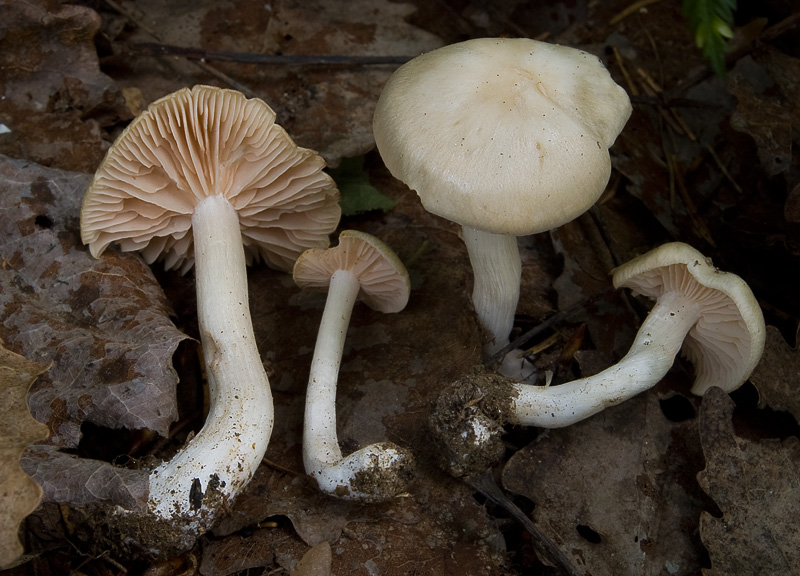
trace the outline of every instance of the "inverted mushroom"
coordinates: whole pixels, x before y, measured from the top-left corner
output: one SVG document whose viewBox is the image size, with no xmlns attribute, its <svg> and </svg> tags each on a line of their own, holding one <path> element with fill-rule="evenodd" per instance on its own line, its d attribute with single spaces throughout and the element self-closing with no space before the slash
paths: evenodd
<svg viewBox="0 0 800 576">
<path fill-rule="evenodd" d="M 748 285 L 737 275 L 720 271 L 698 251 L 686 244 L 676 242 L 663 245 L 613 270 L 613 286 L 630 288 L 636 293 L 655 299 L 655 303 L 642 324 L 629 351 L 618 363 L 595 375 L 555 386 L 533 386 L 478 377 L 472 381 L 473 394 L 491 398 L 489 410 L 491 417 L 482 409 L 472 411 L 464 418 L 472 427 L 480 426 L 488 432 L 482 437 L 473 436 L 475 446 L 489 445 L 500 429 L 486 425 L 487 420 L 551 428 L 567 426 L 624 401 L 654 386 L 666 375 L 681 347 L 696 369 L 692 393 L 701 395 L 714 385 L 730 393 L 746 381 L 760 359 L 765 344 L 765 323 L 759 305 Z M 443 430 L 447 423 L 437 423 L 437 428 Z M 458 393 L 464 395 L 463 385 Z"/>
<path fill-rule="evenodd" d="M 303 455 L 306 472 L 315 479 L 322 491 L 341 498 L 376 502 L 392 498 L 405 489 L 413 461 L 408 451 L 390 442 L 373 443 L 344 458 L 339 446 L 336 428 L 336 388 L 347 330 L 355 302 L 359 298 L 372 308 L 385 313 L 399 312 L 405 307 L 409 297 L 410 283 L 406 269 L 391 249 L 372 235 L 352 230 L 345 230 L 340 233 L 338 245 L 327 250 L 309 249 L 298 258 L 293 271 L 294 280 L 302 288 L 329 289 L 316 343 L 307 387 L 303 441 Z"/>
<path fill-rule="evenodd" d="M 184 89 L 156 101 L 127 127 L 107 154 L 82 202 L 81 237 L 96 258 L 113 242 L 126 251 L 139 250 L 149 264 L 161 257 L 166 267 L 188 271 L 194 264 L 199 326 L 210 395 L 210 410 L 202 430 L 172 458 L 150 472 L 148 508 L 154 515 L 182 526 L 188 534 L 199 534 L 251 478 L 266 452 L 273 424 L 273 407 L 268 379 L 256 346 L 249 310 L 246 263 L 260 258 L 275 268 L 289 270 L 299 254 L 309 247 L 326 247 L 339 219 L 338 192 L 331 178 L 322 172 L 325 162 L 316 152 L 296 146 L 275 120 L 275 112 L 261 100 L 247 98 L 239 92 L 206 86 Z"/>
<path fill-rule="evenodd" d="M 521 266 L 516 237 L 550 230 L 579 216 L 600 197 L 609 179 L 611 166 L 608 151 L 632 112 L 628 96 L 613 80 L 597 57 L 576 49 L 525 39 L 475 39 L 441 48 L 418 57 L 400 67 L 388 81 L 378 101 L 373 124 L 377 148 L 391 173 L 417 192 L 426 210 L 461 224 L 474 273 L 473 304 L 487 337 L 483 356 L 489 357 L 507 346 L 519 297 Z M 501 372 L 512 378 L 530 380 L 530 368 L 513 352 L 506 357 Z"/>
</svg>

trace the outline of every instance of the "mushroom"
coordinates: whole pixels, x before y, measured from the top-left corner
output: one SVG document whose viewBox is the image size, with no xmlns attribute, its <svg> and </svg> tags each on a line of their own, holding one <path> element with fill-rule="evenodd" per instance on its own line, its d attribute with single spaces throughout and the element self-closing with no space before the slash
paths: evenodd
<svg viewBox="0 0 800 576">
<path fill-rule="evenodd" d="M 680 349 L 696 368 L 692 393 L 702 395 L 714 385 L 729 393 L 745 382 L 760 360 L 765 344 L 765 323 L 759 304 L 747 284 L 737 275 L 720 271 L 696 249 L 684 243 L 672 242 L 661 246 L 620 266 L 613 271 L 614 288 L 626 287 L 639 294 L 655 299 L 655 303 L 642 324 L 629 351 L 618 363 L 595 375 L 560 385 L 547 387 L 513 384 L 515 409 L 509 420 L 517 423 L 551 428 L 567 426 L 624 401 L 655 385 L 666 375 Z"/>
<path fill-rule="evenodd" d="M 614 82 L 597 57 L 579 50 L 527 39 L 484 39 L 469 40 L 426 53 L 401 66 L 389 79 L 377 103 L 373 124 L 376 146 L 391 173 L 417 192 L 426 210 L 461 224 L 474 274 L 472 301 L 487 338 L 483 351 L 485 359 L 507 347 L 520 292 L 521 264 L 516 237 L 546 231 L 572 220 L 587 210 L 605 190 L 611 168 L 608 150 L 627 121 L 632 109 L 626 92 Z M 510 377 L 530 382 L 535 376 L 516 351 L 508 354 L 500 371 Z"/>
<path fill-rule="evenodd" d="M 306 399 L 303 442 L 303 457 L 306 472 L 315 479 L 322 491 L 341 498 L 374 502 L 388 500 L 404 490 L 413 464 L 412 454 L 388 441 L 370 444 L 344 458 L 339 446 L 336 428 L 336 396 L 337 382 L 347 330 L 355 302 L 358 297 L 372 308 L 385 313 L 400 312 L 406 305 L 409 297 L 410 285 L 408 274 L 402 263 L 388 246 L 372 235 L 352 230 L 345 230 L 340 233 L 338 246 L 327 249 L 309 249 L 296 260 L 293 273 L 294 280 L 302 288 L 329 289 L 318 333 L 310 372 Z"/>
<path fill-rule="evenodd" d="M 492 443 L 500 429 L 486 427 L 486 419 L 547 428 L 564 427 L 589 417 L 608 407 L 618 404 L 652 387 L 666 375 L 681 347 L 695 368 L 695 379 L 691 391 L 698 396 L 715 386 L 729 393 L 745 382 L 759 361 L 764 348 L 766 330 L 762 311 L 748 285 L 737 275 L 720 271 L 697 250 L 684 243 L 672 242 L 661 246 L 620 266 L 613 271 L 613 284 L 654 299 L 655 303 L 642 324 L 629 351 L 618 363 L 597 374 L 556 386 L 536 386 L 514 383 L 510 385 L 478 375 L 468 383 L 461 382 L 437 401 L 443 407 L 450 405 L 454 397 L 469 398 L 476 395 L 490 400 L 488 407 L 470 411 L 456 427 L 467 425 L 484 427 L 488 432 L 482 436 L 472 435 L 472 443 L 478 451 Z M 449 445 L 451 468 L 464 467 L 464 459 L 452 448 L 456 444 L 437 415 L 432 421 L 442 444 Z"/>
<path fill-rule="evenodd" d="M 268 379 L 258 352 L 249 311 L 246 263 L 260 258 L 274 268 L 289 270 L 300 253 L 310 247 L 326 247 L 339 219 L 338 192 L 332 179 L 322 172 L 325 162 L 316 152 L 296 146 L 283 128 L 275 124 L 275 112 L 266 104 L 235 91 L 197 85 L 157 100 L 128 126 L 108 152 L 84 198 L 81 213 L 81 238 L 96 258 L 113 242 L 124 251 L 140 251 L 148 264 L 162 257 L 166 268 L 188 271 L 194 264 L 198 320 L 210 396 L 210 409 L 203 428 L 171 459 L 154 468 L 149 475 L 148 509 L 157 517 L 185 526 L 187 533 L 199 534 L 207 528 L 221 509 L 248 483 L 265 454 L 273 426 L 273 406 Z"/>
</svg>

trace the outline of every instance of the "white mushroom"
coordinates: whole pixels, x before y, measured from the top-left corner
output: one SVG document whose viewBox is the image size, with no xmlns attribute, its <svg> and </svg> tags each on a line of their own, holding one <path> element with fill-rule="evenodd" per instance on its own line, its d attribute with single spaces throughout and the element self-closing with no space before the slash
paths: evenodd
<svg viewBox="0 0 800 576">
<path fill-rule="evenodd" d="M 715 385 L 730 393 L 746 381 L 761 357 L 765 341 L 764 318 L 758 303 L 747 284 L 738 276 L 718 270 L 709 260 L 691 246 L 676 242 L 663 245 L 613 270 L 614 287 L 627 287 L 656 301 L 639 330 L 629 351 L 618 363 L 595 375 L 555 386 L 536 386 L 504 381 L 481 374 L 467 376 L 441 395 L 431 420 L 438 441 L 444 448 L 445 464 L 459 476 L 491 463 L 497 455 L 496 442 L 502 431 L 498 423 L 555 428 L 571 425 L 632 397 L 655 385 L 667 374 L 681 348 L 696 369 L 692 392 L 700 396 Z M 487 419 L 495 424 L 488 435 L 469 435 L 463 443 L 453 435 L 476 420 L 483 424 Z M 469 407 L 459 422 L 445 422 L 445 412 L 450 414 L 477 397 L 482 405 Z"/>
<path fill-rule="evenodd" d="M 322 172 L 325 163 L 316 152 L 297 147 L 283 129 L 275 124 L 275 112 L 261 100 L 245 98 L 241 93 L 207 86 L 184 89 L 156 101 L 125 130 L 107 154 L 82 202 L 81 237 L 96 258 L 113 242 L 123 250 L 139 250 L 149 264 L 162 257 L 166 267 L 188 271 L 194 264 L 199 325 L 210 395 L 210 412 L 200 432 L 172 458 L 150 472 L 148 506 L 153 515 L 185 526 L 187 533 L 200 533 L 251 478 L 266 451 L 273 424 L 273 406 L 268 379 L 256 346 L 249 310 L 246 261 L 260 257 L 273 267 L 290 270 L 295 258 L 308 247 L 325 247 L 339 220 L 338 192 L 331 178 Z"/>
<path fill-rule="evenodd" d="M 675 242 L 663 245 L 613 270 L 614 287 L 625 287 L 657 300 L 640 328 L 628 353 L 615 365 L 595 375 L 556 386 L 546 387 L 514 385 L 517 396 L 513 400 L 516 409 L 510 419 L 524 425 L 560 427 L 582 420 L 609 406 L 615 405 L 655 385 L 666 375 L 681 347 L 695 368 L 694 394 L 701 395 L 714 385 L 728 392 L 738 388 L 749 376 L 761 357 L 765 340 L 765 324 L 759 304 L 745 282 L 738 276 L 718 270 L 700 253 L 689 245 Z"/>
<path fill-rule="evenodd" d="M 520 291 L 521 266 L 516 237 L 546 231 L 574 219 L 588 209 L 604 191 L 611 169 L 608 151 L 632 112 L 628 96 L 613 80 L 598 58 L 580 50 L 527 39 L 475 39 L 441 48 L 419 56 L 399 68 L 389 80 L 378 101 L 373 126 L 377 146 L 389 171 L 417 192 L 426 210 L 461 224 L 474 273 L 473 304 L 487 337 L 483 356 L 490 357 L 508 345 Z M 501 372 L 512 378 L 531 381 L 531 369 L 514 353 L 508 354 Z"/>
<path fill-rule="evenodd" d="M 341 231 L 338 245 L 326 250 L 312 248 L 301 255 L 294 266 L 293 279 L 302 288 L 328 288 L 328 294 L 317 338 L 310 372 L 306 401 L 303 442 L 303 455 L 306 472 L 316 480 L 321 490 L 341 498 L 369 501 L 382 501 L 393 497 L 404 490 L 412 464 L 411 453 L 390 442 L 374 443 L 344 457 L 338 443 L 335 402 L 338 376 L 348 326 L 355 301 L 360 298 L 373 309 L 387 313 L 398 312 L 404 308 L 409 298 L 410 283 L 406 269 L 391 249 L 374 236 L 353 230 Z"/>
</svg>

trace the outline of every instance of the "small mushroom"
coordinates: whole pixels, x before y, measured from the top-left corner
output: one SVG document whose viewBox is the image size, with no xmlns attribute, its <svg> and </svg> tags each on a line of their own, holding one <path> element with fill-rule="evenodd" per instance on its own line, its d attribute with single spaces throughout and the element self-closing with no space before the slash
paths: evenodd
<svg viewBox="0 0 800 576">
<path fill-rule="evenodd" d="M 608 151 L 632 112 L 627 93 L 614 82 L 598 58 L 580 50 L 527 39 L 484 39 L 469 40 L 426 53 L 401 66 L 389 79 L 377 103 L 373 126 L 377 148 L 391 173 L 417 192 L 426 210 L 460 224 L 474 273 L 473 304 L 487 337 L 483 355 L 488 358 L 508 345 L 520 291 L 521 265 L 516 237 L 550 230 L 579 216 L 600 197 L 609 179 L 611 167 Z M 517 352 L 508 353 L 500 372 L 524 382 L 536 377 Z"/>
<path fill-rule="evenodd" d="M 107 154 L 82 202 L 81 237 L 96 258 L 113 242 L 125 251 L 140 250 L 148 264 L 162 257 L 166 267 L 188 271 L 194 264 L 199 326 L 211 401 L 209 414 L 200 432 L 172 458 L 153 469 L 149 476 L 149 510 L 158 517 L 186 526 L 187 533 L 199 534 L 251 478 L 266 452 L 273 424 L 273 406 L 268 379 L 257 348 L 249 310 L 246 263 L 262 257 L 272 267 L 287 270 L 305 248 L 326 246 L 339 220 L 338 192 L 332 180 L 322 172 L 324 161 L 316 152 L 296 146 L 275 120 L 275 112 L 261 100 L 247 98 L 239 92 L 204 86 L 180 90 L 155 102 L 129 125 Z"/>
<path fill-rule="evenodd" d="M 763 352 L 766 334 L 763 314 L 750 288 L 739 276 L 718 270 L 709 260 L 689 245 L 676 242 L 663 245 L 613 270 L 613 286 L 630 288 L 636 293 L 655 299 L 655 303 L 642 324 L 629 351 L 618 363 L 595 375 L 555 386 L 535 386 L 516 383 L 506 384 L 478 375 L 445 391 L 438 401 L 439 406 L 448 406 L 456 393 L 463 398 L 478 397 L 492 399 L 487 409 L 471 410 L 456 427 L 462 428 L 473 420 L 483 422 L 488 415 L 491 420 L 523 425 L 556 428 L 570 425 L 626 400 L 657 384 L 668 372 L 681 348 L 695 367 L 695 377 L 691 392 L 700 396 L 714 385 L 729 393 L 744 383 L 758 363 Z M 472 438 L 472 444 L 456 443 L 448 430 L 453 429 L 438 416 L 432 418 L 442 445 L 456 446 L 480 451 L 489 446 L 500 431 L 495 427 L 490 434 Z M 465 458 L 457 453 L 444 455 L 451 469 L 465 469 Z"/>
<path fill-rule="evenodd" d="M 410 283 L 406 269 L 391 249 L 377 238 L 362 232 L 347 230 L 341 232 L 338 245 L 328 249 L 309 249 L 297 259 L 293 274 L 295 282 L 302 288 L 329 289 L 317 337 L 307 389 L 303 441 L 303 457 L 306 472 L 315 479 L 322 491 L 341 498 L 375 502 L 389 499 L 404 491 L 413 463 L 412 454 L 388 441 L 371 444 L 344 458 L 339 446 L 336 428 L 336 388 L 347 330 L 357 297 L 372 308 L 385 313 L 400 312 L 406 305 L 409 297 Z"/>
<path fill-rule="evenodd" d="M 714 385 L 729 393 L 745 382 L 757 364 L 763 352 L 766 334 L 764 320 L 759 304 L 747 284 L 737 275 L 720 271 L 698 251 L 687 244 L 675 242 L 663 245 L 616 268 L 613 272 L 613 286 L 630 288 L 633 292 L 655 299 L 655 303 L 642 324 L 629 351 L 617 364 L 593 376 L 551 387 L 515 385 L 514 412 L 509 418 L 512 422 L 551 428 L 569 425 L 634 396 L 655 385 L 666 375 L 681 347 L 695 369 L 695 379 L 691 391 L 700 396 Z"/>
</svg>

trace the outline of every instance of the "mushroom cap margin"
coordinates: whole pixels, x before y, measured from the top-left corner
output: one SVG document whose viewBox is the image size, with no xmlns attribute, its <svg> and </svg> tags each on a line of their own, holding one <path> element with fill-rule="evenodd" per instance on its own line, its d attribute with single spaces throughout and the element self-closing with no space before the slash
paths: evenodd
<svg viewBox="0 0 800 576">
<path fill-rule="evenodd" d="M 637 293 L 656 299 L 667 290 L 680 290 L 690 297 L 698 298 L 704 308 L 704 314 L 690 331 L 684 341 L 683 352 L 695 367 L 695 379 L 692 389 L 693 394 L 702 395 L 712 386 L 717 386 L 730 393 L 746 381 L 760 360 L 764 348 L 766 334 L 764 318 L 758 302 L 746 282 L 737 275 L 719 270 L 701 253 L 689 245 L 679 242 L 671 242 L 656 248 L 612 270 L 614 288 L 626 287 Z"/>
<path fill-rule="evenodd" d="M 385 313 L 400 312 L 406 305 L 410 295 L 410 280 L 406 268 L 391 248 L 378 238 L 367 233 L 354 230 L 343 230 L 339 236 L 339 244 L 327 249 L 309 249 L 302 253 L 294 265 L 293 276 L 295 283 L 302 288 L 327 289 L 330 279 L 337 270 L 347 270 L 356 276 L 360 285 L 359 298 L 372 308 Z"/>
</svg>

